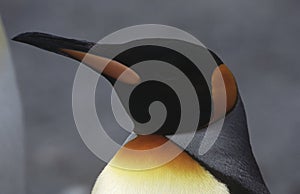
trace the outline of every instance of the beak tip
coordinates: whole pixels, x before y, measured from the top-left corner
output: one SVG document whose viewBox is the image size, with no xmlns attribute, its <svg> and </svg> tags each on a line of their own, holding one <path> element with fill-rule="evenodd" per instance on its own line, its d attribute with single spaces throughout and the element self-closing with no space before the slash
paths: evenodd
<svg viewBox="0 0 300 194">
<path fill-rule="evenodd" d="M 20 41 L 20 35 L 18 35 L 12 38 L 11 39 L 11 40 L 16 41 Z"/>
<path fill-rule="evenodd" d="M 12 38 L 13 41 L 22 42 L 24 42 L 26 39 L 27 38 L 31 36 L 32 34 L 33 33 L 25 32 L 27 33 L 22 33 L 17 35 Z"/>
<path fill-rule="evenodd" d="M 40 40 L 44 37 L 46 36 L 42 33 L 38 32 L 24 32 L 26 33 L 22 33 L 17 35 L 12 38 L 13 41 L 21 42 L 31 44 L 29 43 L 33 43 L 31 42 L 35 40 Z"/>
</svg>

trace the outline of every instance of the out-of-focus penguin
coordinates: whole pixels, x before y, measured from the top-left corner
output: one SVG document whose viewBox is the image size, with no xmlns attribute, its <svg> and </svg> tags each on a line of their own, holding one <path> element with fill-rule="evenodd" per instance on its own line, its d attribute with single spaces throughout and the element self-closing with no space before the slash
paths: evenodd
<svg viewBox="0 0 300 194">
<path fill-rule="evenodd" d="M 21 103 L 16 81 L 13 65 L 4 29 L 3 25 L 0 17 L 0 105 L 1 109 L 0 114 L 0 192 L 8 194 L 25 193 L 24 176 L 24 156 L 23 133 L 23 127 Z"/>
</svg>

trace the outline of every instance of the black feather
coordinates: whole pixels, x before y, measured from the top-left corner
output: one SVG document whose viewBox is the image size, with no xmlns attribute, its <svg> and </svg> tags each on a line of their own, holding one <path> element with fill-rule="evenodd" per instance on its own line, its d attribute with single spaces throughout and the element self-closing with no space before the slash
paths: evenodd
<svg viewBox="0 0 300 194">
<path fill-rule="evenodd" d="M 235 108 L 230 113 L 226 115 L 222 130 L 218 138 L 215 143 L 208 152 L 203 155 L 198 155 L 201 141 L 202 140 L 206 130 L 199 130 L 190 144 L 185 150 L 217 178 L 228 186 L 231 194 L 268 194 L 270 193 L 263 179 L 256 161 L 253 154 L 250 143 L 246 118 L 244 107 L 240 95 Z"/>
</svg>

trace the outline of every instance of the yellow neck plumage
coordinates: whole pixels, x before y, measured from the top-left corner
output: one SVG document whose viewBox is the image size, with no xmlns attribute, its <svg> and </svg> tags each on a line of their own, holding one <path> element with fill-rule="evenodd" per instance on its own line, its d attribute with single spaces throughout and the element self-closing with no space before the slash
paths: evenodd
<svg viewBox="0 0 300 194">
<path fill-rule="evenodd" d="M 118 152 L 114 157 L 111 162 L 107 165 L 98 178 L 91 194 L 178 194 L 225 194 L 229 194 L 228 188 L 224 184 L 220 182 L 211 174 L 206 170 L 196 161 L 185 152 L 182 152 L 169 162 L 161 166 L 155 168 L 142 170 L 133 170 L 117 167 L 129 163 L 133 165 L 139 165 L 143 166 L 156 163 L 159 158 L 167 153 L 159 153 L 143 155 L 137 154 L 131 154 L 126 151 L 127 149 L 138 150 L 148 150 L 160 146 L 169 140 L 163 136 L 155 135 L 148 135 L 144 136 L 139 136 L 129 142 L 122 148 Z M 168 143 L 168 150 L 173 150 L 175 151 L 181 149 L 175 143 Z"/>
</svg>

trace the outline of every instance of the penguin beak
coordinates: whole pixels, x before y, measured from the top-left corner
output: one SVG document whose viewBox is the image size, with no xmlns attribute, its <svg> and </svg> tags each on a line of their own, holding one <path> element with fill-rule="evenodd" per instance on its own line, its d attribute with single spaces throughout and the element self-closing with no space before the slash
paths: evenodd
<svg viewBox="0 0 300 194">
<path fill-rule="evenodd" d="M 12 40 L 32 45 L 42 49 L 62 55 L 72 58 L 78 61 L 83 63 L 95 71 L 101 74 L 109 80 L 113 79 L 114 81 L 117 80 L 129 84 L 138 84 L 141 80 L 138 74 L 130 68 L 125 65 L 114 60 L 109 59 L 104 57 L 89 53 L 89 51 L 96 43 L 89 42 L 81 40 L 69 39 L 43 33 L 33 32 L 29 32 L 18 35 L 12 39 Z"/>
</svg>

